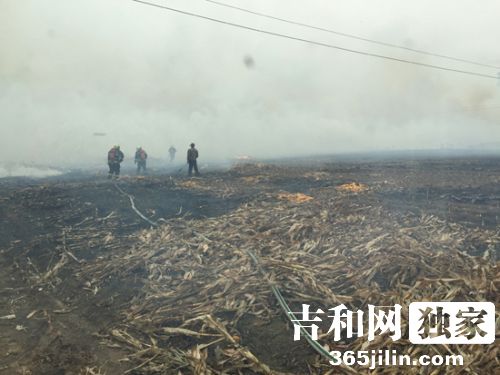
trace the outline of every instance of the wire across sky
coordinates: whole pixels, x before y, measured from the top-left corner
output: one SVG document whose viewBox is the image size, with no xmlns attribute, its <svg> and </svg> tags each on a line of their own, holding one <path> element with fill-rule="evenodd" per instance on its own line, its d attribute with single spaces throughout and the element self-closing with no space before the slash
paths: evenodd
<svg viewBox="0 0 500 375">
<path fill-rule="evenodd" d="M 323 47 L 366 56 L 419 66 L 445 71 L 498 80 L 498 76 L 470 71 L 446 67 L 438 65 L 423 63 L 416 61 L 399 58 L 378 54 L 347 48 L 331 44 L 280 33 L 235 23 L 186 11 L 180 9 L 168 7 L 163 5 L 142 0 L 131 0 L 131 1 L 145 5 L 158 8 L 172 12 L 225 25 L 241 29 L 243 29 L 259 33 L 301 42 Z"/>
<path fill-rule="evenodd" d="M 244 8 L 213 0 L 204 0 L 207 2 L 217 5 L 233 9 L 250 14 L 282 22 L 329 33 L 366 42 L 384 46 L 386 47 L 390 47 L 425 55 L 437 57 L 454 61 L 500 70 L 500 66 L 493 65 L 470 60 L 437 53 L 421 50 L 386 42 L 371 39 L 326 28 L 282 18 Z"/>
</svg>

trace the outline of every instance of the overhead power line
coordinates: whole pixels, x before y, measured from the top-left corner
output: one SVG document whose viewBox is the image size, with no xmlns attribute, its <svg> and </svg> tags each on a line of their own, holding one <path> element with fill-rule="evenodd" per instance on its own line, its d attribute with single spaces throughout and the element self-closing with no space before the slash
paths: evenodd
<svg viewBox="0 0 500 375">
<path fill-rule="evenodd" d="M 497 76 L 475 72 L 451 68 L 430 64 L 422 63 L 415 61 L 398 58 L 377 54 L 346 48 L 330 44 L 288 35 L 275 32 L 234 23 L 218 19 L 165 6 L 141 0 L 130 0 L 138 3 L 190 16 L 242 29 L 244 29 L 260 33 L 288 39 L 319 46 L 362 55 L 393 61 L 446 71 L 487 78 L 498 80 Z"/>
<path fill-rule="evenodd" d="M 492 65 L 461 58 L 454 57 L 447 55 L 430 52 L 390 43 L 371 39 L 326 28 L 303 23 L 266 14 L 239 7 L 213 0 L 204 0 L 207 2 L 217 5 L 233 9 L 266 18 L 276 20 L 282 22 L 300 26 L 333 34 L 362 41 L 380 45 L 404 50 L 426 55 L 475 65 L 500 70 L 499 66 Z"/>
</svg>

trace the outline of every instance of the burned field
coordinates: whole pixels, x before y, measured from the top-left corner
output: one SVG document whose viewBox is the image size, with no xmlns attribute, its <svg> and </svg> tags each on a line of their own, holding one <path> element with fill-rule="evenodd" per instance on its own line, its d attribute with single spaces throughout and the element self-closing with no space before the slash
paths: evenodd
<svg viewBox="0 0 500 375">
<path fill-rule="evenodd" d="M 405 307 L 416 301 L 492 301 L 498 308 L 500 275 L 498 269 L 500 198 L 500 160 L 479 158 L 325 163 L 295 165 L 243 164 L 224 172 L 214 172 L 195 179 L 168 176 L 124 177 L 116 183 L 87 176 L 66 180 L 62 178 L 34 182 L 14 180 L 0 182 L 1 237 L 0 312 L 0 374 L 271 374 L 352 374 L 370 371 L 362 368 L 333 367 L 304 341 L 293 342 L 293 328 L 275 299 L 271 286 L 277 287 L 294 312 L 304 303 L 323 310 L 342 304 L 356 311 L 370 305 L 403 305 L 402 339 L 394 343 L 386 334 L 369 341 L 364 337 L 336 342 L 328 335 L 320 335 L 319 344 L 333 350 L 395 349 L 399 354 L 463 354 L 464 366 L 451 367 L 405 368 L 408 373 L 448 373 L 493 374 L 498 368 L 498 345 L 413 346 L 408 341 Z M 379 367 L 373 373 L 402 373 L 402 368 Z M 131 198 L 138 210 L 158 226 L 141 219 L 131 207 Z M 257 256 L 263 275 L 250 255 Z"/>
</svg>

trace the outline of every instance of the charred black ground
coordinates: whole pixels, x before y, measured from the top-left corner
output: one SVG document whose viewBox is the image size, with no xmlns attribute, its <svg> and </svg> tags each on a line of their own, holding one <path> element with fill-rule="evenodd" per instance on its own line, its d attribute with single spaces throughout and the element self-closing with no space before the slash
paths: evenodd
<svg viewBox="0 0 500 375">
<path fill-rule="evenodd" d="M 126 352 L 121 346 L 111 344 L 106 338 L 121 318 L 122 308 L 140 295 L 145 275 L 142 266 L 130 269 L 126 278 L 114 279 L 94 290 L 93 284 L 82 284 L 81 270 L 96 260 L 133 250 L 139 231 L 151 227 L 131 210 L 129 199 L 116 189 L 113 181 L 85 173 L 41 180 L 13 179 L 0 179 L 0 250 L 0 318 L 0 347 L 0 374 L 76 374 L 95 373 L 120 374 L 138 365 L 125 360 Z M 124 176 L 117 182 L 122 189 L 135 197 L 137 208 L 152 220 L 161 223 L 173 218 L 181 220 L 200 220 L 229 213 L 245 204 L 274 200 L 273 195 L 281 191 L 306 194 L 353 181 L 373 187 L 371 198 L 392 212 L 410 212 L 420 215 L 434 215 L 445 221 L 486 230 L 497 230 L 500 213 L 500 158 L 441 159 L 324 162 L 306 161 L 297 166 L 288 165 L 254 164 L 239 166 L 228 171 L 206 172 L 202 178 L 191 180 L 180 176 L 152 175 L 144 177 Z M 274 369 L 299 373 L 307 372 L 307 361 L 315 354 L 304 344 L 291 345 L 291 334 L 286 322 L 278 314 L 270 321 L 260 321 L 250 314 L 238 320 L 238 328 L 242 345 L 248 346 L 253 353 Z M 486 250 L 485 243 L 472 242 L 466 245 L 469 255 L 482 256 Z M 214 194 L 209 187 L 215 185 L 229 190 L 238 180 L 240 189 L 227 194 Z M 178 347 L 186 348 L 193 344 L 190 339 L 180 337 Z M 362 201 L 365 196 L 353 194 L 349 199 Z M 56 278 L 50 273 L 59 261 Z M 272 228 L 251 228 L 262 232 Z M 348 216 L 349 212 L 336 213 Z M 141 373 L 139 368 L 131 373 Z"/>
</svg>

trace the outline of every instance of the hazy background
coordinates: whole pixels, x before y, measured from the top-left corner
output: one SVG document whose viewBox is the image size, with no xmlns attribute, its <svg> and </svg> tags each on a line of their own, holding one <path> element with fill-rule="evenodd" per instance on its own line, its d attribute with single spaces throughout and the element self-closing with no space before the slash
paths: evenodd
<svg viewBox="0 0 500 375">
<path fill-rule="evenodd" d="M 131 157 L 137 146 L 142 145 L 153 157 L 166 157 L 169 146 L 174 143 L 183 158 L 189 142 L 196 142 L 202 159 L 227 158 L 242 155 L 265 157 L 372 150 L 500 147 L 500 88 L 495 80 L 463 75 L 377 59 L 246 31 L 146 6 L 126 0 L 0 0 L 0 157 L 2 161 L 34 162 L 55 165 L 77 165 L 104 161 L 108 150 L 114 144 L 120 144 L 126 156 Z M 390 0 L 369 1 L 343 0 L 220 0 L 231 4 L 352 34 L 500 66 L 500 51 L 498 47 L 500 0 L 426 0 L 412 1 Z M 161 4 L 247 25 L 350 48 L 494 75 L 496 70 L 414 54 L 257 17 L 197 0 L 155 1 Z M 250 58 L 254 64 L 244 64 Z M 95 136 L 96 131 L 107 136 Z"/>
</svg>

